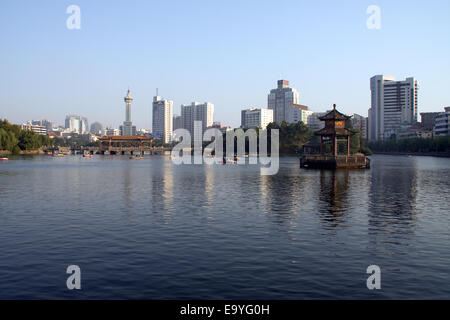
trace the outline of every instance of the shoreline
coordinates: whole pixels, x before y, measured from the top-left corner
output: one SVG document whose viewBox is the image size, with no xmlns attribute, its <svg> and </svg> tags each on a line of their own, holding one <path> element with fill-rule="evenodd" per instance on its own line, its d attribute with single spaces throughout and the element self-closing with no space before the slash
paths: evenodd
<svg viewBox="0 0 450 320">
<path fill-rule="evenodd" d="M 31 150 L 22 150 L 18 153 L 16 154 L 12 154 L 11 151 L 7 150 L 0 150 L 0 155 L 37 155 L 43 155 L 46 153 L 41 149 L 33 149 Z"/>
<path fill-rule="evenodd" d="M 374 156 L 375 155 L 380 155 L 409 156 L 424 156 L 435 157 L 446 158 L 450 158 L 450 152 L 381 152 L 373 151 Z"/>
</svg>

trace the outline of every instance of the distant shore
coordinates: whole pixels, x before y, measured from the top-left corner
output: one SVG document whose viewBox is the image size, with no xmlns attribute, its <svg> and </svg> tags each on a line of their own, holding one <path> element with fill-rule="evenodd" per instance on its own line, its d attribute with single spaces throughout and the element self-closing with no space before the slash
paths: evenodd
<svg viewBox="0 0 450 320">
<path fill-rule="evenodd" d="M 408 155 L 415 156 L 426 156 L 439 157 L 450 158 L 450 152 L 383 152 L 373 151 L 373 154 L 388 155 L 395 155 L 410 156 Z"/>
<path fill-rule="evenodd" d="M 41 149 L 33 149 L 31 150 L 22 150 L 17 154 L 20 155 L 41 155 L 46 153 Z M 12 153 L 8 150 L 0 150 L 0 155 L 11 155 Z"/>
</svg>

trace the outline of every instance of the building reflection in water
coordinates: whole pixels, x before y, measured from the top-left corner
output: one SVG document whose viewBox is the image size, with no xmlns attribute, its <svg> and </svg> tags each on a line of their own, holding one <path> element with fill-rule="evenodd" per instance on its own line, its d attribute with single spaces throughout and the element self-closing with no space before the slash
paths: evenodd
<svg viewBox="0 0 450 320">
<path fill-rule="evenodd" d="M 320 170 L 320 177 L 319 204 L 318 211 L 321 221 L 325 226 L 325 228 L 333 228 L 337 227 L 345 222 L 346 212 L 349 208 L 348 198 L 349 180 L 349 170 L 341 169 L 343 170 Z"/>
<path fill-rule="evenodd" d="M 131 175 L 131 169 L 129 165 L 129 164 L 123 167 L 122 175 L 123 187 L 122 193 L 124 196 L 124 208 L 126 212 L 126 213 L 130 213 L 129 211 L 132 206 L 133 203 L 132 198 L 133 187 Z"/>
<path fill-rule="evenodd" d="M 158 215 L 164 219 L 169 218 L 174 209 L 174 183 L 176 183 L 174 175 L 174 167 L 170 160 L 169 160 L 164 157 L 152 159 L 149 163 L 153 168 L 149 169 L 150 177 L 150 186 L 149 191 L 151 194 L 151 202 L 149 203 L 152 209 L 152 213 Z"/>
<path fill-rule="evenodd" d="M 205 165 L 204 168 L 205 179 L 204 184 L 205 204 L 208 209 L 208 212 L 211 212 L 213 208 L 214 200 L 214 196 L 215 188 L 214 190 L 215 178 L 215 169 L 213 166 L 209 165 Z M 210 218 L 212 217 L 207 217 Z"/>
<path fill-rule="evenodd" d="M 417 171 L 415 159 L 399 162 L 398 165 L 394 158 L 393 162 L 384 163 L 376 162 L 371 171 L 371 182 L 369 196 L 369 211 L 368 216 L 369 234 L 375 235 L 378 233 L 388 233 L 396 237 L 401 234 L 413 233 L 416 217 L 417 177 Z M 372 240 L 376 241 L 376 237 Z"/>
<path fill-rule="evenodd" d="M 283 168 L 277 175 L 269 176 L 260 176 L 259 183 L 260 209 L 268 215 L 272 221 L 280 225 L 295 227 L 298 215 L 309 210 L 308 205 L 312 204 L 309 199 L 314 191 L 311 182 L 308 176 L 303 176 L 296 166 L 295 168 Z"/>
</svg>

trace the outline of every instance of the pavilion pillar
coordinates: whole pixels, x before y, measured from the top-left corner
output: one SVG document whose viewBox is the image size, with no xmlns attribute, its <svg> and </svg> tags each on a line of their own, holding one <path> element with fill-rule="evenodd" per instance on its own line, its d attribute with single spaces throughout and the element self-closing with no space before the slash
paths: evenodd
<svg viewBox="0 0 450 320">
<path fill-rule="evenodd" d="M 334 135 L 334 156 L 336 157 L 338 153 L 338 146 L 337 135 Z"/>
<path fill-rule="evenodd" d="M 320 136 L 320 154 L 323 154 L 323 136 Z"/>
<path fill-rule="evenodd" d="M 350 157 L 350 136 L 347 136 L 347 156 Z"/>
</svg>

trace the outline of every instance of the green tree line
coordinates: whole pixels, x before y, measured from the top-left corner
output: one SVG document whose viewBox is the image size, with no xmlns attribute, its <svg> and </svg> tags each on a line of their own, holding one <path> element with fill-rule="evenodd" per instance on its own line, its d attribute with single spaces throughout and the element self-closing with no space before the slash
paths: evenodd
<svg viewBox="0 0 450 320">
<path fill-rule="evenodd" d="M 10 123 L 6 120 L 0 120 L 0 150 L 6 150 L 12 152 L 10 153 L 16 154 L 23 150 L 28 150 L 35 149 L 43 147 L 49 147 L 53 145 L 53 141 L 48 136 L 36 134 L 34 131 L 23 130 L 18 126 Z"/>
</svg>

